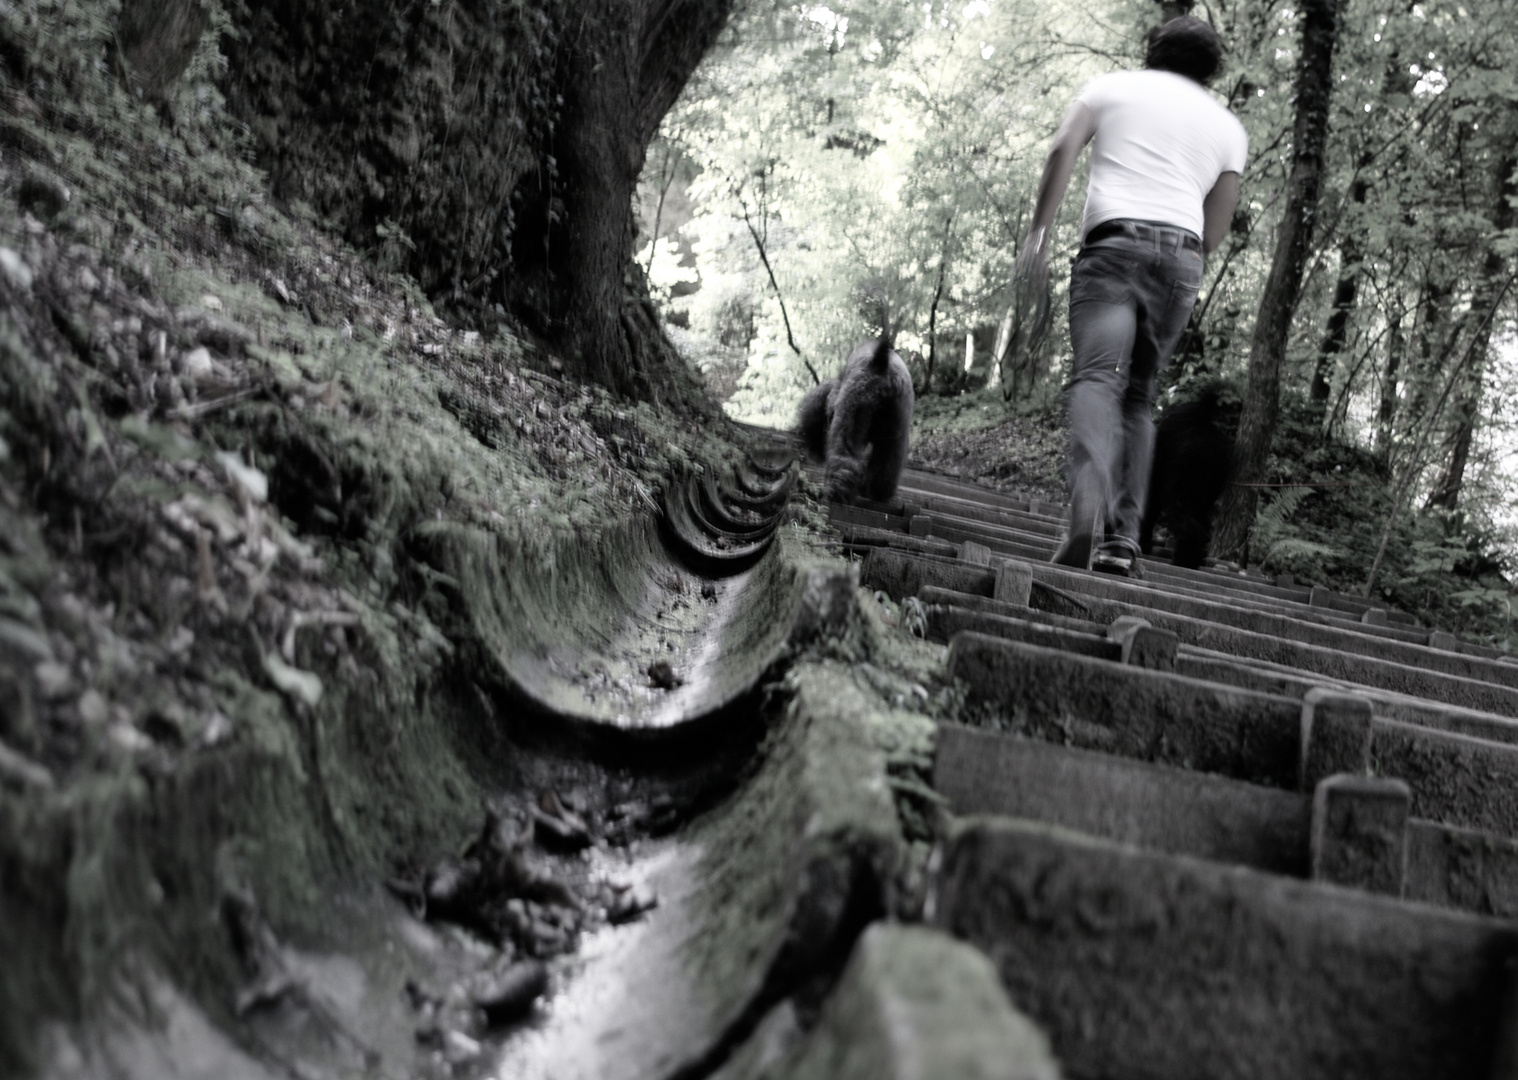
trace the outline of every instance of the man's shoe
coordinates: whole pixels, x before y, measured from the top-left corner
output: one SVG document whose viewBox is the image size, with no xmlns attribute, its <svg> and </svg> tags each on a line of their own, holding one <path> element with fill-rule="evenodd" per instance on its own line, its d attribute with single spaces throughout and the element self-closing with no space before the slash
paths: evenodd
<svg viewBox="0 0 1518 1080">
<path fill-rule="evenodd" d="M 1072 531 L 1061 544 L 1050 561 L 1055 564 L 1080 569 L 1091 569 L 1093 562 L 1095 537 L 1093 531 Z"/>
<path fill-rule="evenodd" d="M 1138 553 L 1125 544 L 1109 542 L 1096 551 L 1093 555 L 1091 569 L 1133 579 L 1141 579 L 1143 576 Z"/>
<path fill-rule="evenodd" d="M 1069 532 L 1050 562 L 1055 564 L 1082 569 L 1090 569 L 1105 519 L 1105 502 L 1101 493 L 1101 483 L 1092 470 L 1088 469 L 1076 479 L 1071 495 Z"/>
</svg>

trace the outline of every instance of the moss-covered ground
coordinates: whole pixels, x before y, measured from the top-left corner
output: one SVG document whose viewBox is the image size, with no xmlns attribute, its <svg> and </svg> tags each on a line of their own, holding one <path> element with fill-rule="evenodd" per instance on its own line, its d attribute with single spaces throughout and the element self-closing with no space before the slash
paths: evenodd
<svg viewBox="0 0 1518 1080">
<path fill-rule="evenodd" d="M 0 9 L 0 591 L 0 980 L 0 1072 L 13 1076 L 51 1052 L 45 1023 L 95 1017 L 109 1001 L 147 1022 L 164 979 L 223 1024 L 234 1021 L 240 994 L 267 974 L 248 927 L 297 943 L 331 936 L 335 894 L 376 884 L 460 849 L 477 831 L 487 804 L 524 815 L 552 768 L 532 773 L 488 722 L 502 706 L 458 617 L 460 599 L 481 583 L 451 579 L 428 560 L 428 530 L 454 526 L 497 538 L 501 552 L 551 568 L 554 550 L 650 513 L 673 466 L 731 455 L 721 427 L 697 400 L 654 411 L 560 379 L 557 361 L 502 328 L 490 336 L 451 327 L 411 281 L 334 239 L 307 209 L 275 206 L 215 88 L 219 39 L 211 33 L 165 101 L 147 102 L 124 90 L 112 57 L 116 4 L 40 2 Z"/>
</svg>

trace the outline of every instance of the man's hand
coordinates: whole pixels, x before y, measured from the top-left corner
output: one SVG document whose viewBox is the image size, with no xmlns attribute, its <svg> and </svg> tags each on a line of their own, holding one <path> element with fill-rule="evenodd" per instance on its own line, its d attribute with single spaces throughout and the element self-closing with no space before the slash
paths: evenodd
<svg viewBox="0 0 1518 1080">
<path fill-rule="evenodd" d="M 1048 231 L 1044 228 L 1034 228 L 1030 233 L 1014 265 L 1013 278 L 1014 282 L 1027 279 L 1035 279 L 1048 276 Z"/>
</svg>

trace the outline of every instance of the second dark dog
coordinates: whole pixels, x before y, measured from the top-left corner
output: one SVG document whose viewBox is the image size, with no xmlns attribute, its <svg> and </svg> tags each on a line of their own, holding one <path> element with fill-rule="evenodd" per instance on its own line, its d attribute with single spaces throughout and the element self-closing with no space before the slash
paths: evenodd
<svg viewBox="0 0 1518 1080">
<path fill-rule="evenodd" d="M 893 350 L 889 325 L 879 338 L 862 343 L 851 352 L 839 377 L 825 381 L 808 392 L 800 405 L 797 428 L 811 457 L 824 460 L 824 497 L 831 502 L 849 502 L 861 496 L 884 503 L 894 496 L 906 458 L 915 397 L 910 374 L 902 358 Z"/>
<path fill-rule="evenodd" d="M 1194 398 L 1167 407 L 1158 425 L 1146 506 L 1140 529 L 1141 550 L 1150 553 L 1155 526 L 1163 520 L 1172 535 L 1174 548 L 1173 565 L 1199 569 L 1206 556 L 1210 542 L 1214 509 L 1232 477 L 1234 437 L 1240 409 L 1223 401 L 1223 386 L 1214 382 L 1203 387 Z"/>
</svg>

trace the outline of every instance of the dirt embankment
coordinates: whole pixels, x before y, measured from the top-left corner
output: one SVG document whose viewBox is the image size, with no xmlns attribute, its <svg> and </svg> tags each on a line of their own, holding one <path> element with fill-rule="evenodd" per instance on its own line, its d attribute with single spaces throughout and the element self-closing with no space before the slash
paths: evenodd
<svg viewBox="0 0 1518 1080">
<path fill-rule="evenodd" d="M 554 376 L 555 360 L 505 333 L 488 339 L 446 325 L 414 283 L 336 241 L 308 209 L 276 207 L 216 89 L 217 37 L 207 34 L 163 100 L 149 103 L 124 89 L 113 50 L 114 5 L 43 3 L 5 9 L 0 38 L 0 819 L 0 1070 L 9 1075 L 62 1053 L 49 1025 L 112 1008 L 152 1011 L 160 978 L 210 1007 L 213 1022 L 281 989 L 262 942 L 267 928 L 313 940 L 346 917 L 331 901 L 351 885 L 418 874 L 478 836 L 487 804 L 519 828 L 551 877 L 554 857 L 533 846 L 531 803 L 547 816 L 576 815 L 572 773 L 543 771 L 500 730 L 501 699 L 459 614 L 470 588 L 428 562 L 425 530 L 451 525 L 472 529 L 528 560 L 634 513 L 648 513 L 673 462 L 715 452 L 716 426 L 686 414 L 664 419 Z M 513 949 L 573 934 L 528 912 Z M 598 886 L 586 879 L 581 900 L 596 919 Z"/>
</svg>

